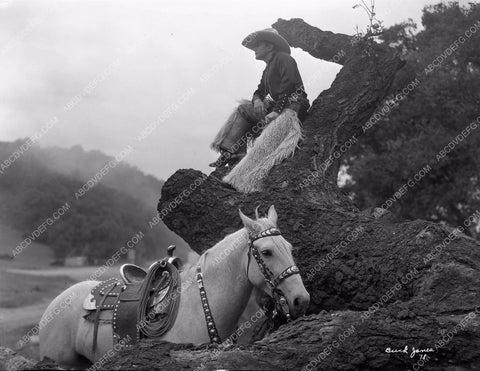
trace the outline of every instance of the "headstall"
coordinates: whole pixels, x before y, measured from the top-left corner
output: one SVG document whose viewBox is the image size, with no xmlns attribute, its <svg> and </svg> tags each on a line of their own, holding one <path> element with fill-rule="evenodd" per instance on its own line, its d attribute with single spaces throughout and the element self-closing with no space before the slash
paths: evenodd
<svg viewBox="0 0 480 371">
<path fill-rule="evenodd" d="M 276 228 L 270 228 L 261 232 L 254 236 L 251 236 L 249 240 L 248 260 L 247 267 L 247 276 L 248 274 L 250 260 L 250 256 L 253 256 L 259 267 L 259 268 L 272 292 L 272 296 L 275 302 L 275 309 L 273 313 L 274 318 L 279 311 L 285 315 L 289 322 L 291 319 L 287 301 L 281 290 L 277 288 L 280 283 L 289 277 L 296 274 L 300 274 L 298 267 L 294 265 L 288 267 L 276 277 L 267 266 L 262 258 L 260 253 L 257 248 L 253 243 L 259 239 L 272 236 L 280 236 L 281 234 L 280 230 Z"/>
<path fill-rule="evenodd" d="M 253 243 L 259 239 L 272 236 L 281 236 L 280 230 L 276 228 L 270 228 L 261 232 L 254 236 L 250 236 L 249 241 L 247 268 L 247 277 L 251 256 L 253 256 L 259 267 L 259 268 L 272 292 L 272 296 L 275 302 L 275 308 L 273 314 L 274 318 L 279 311 L 286 316 L 288 322 L 291 320 L 287 301 L 281 290 L 277 288 L 279 284 L 287 278 L 296 274 L 300 274 L 298 267 L 294 265 L 288 267 L 276 277 L 267 266 L 261 256 L 257 248 Z M 206 322 L 211 344 L 217 345 L 221 343 L 221 339 L 218 333 L 209 305 L 205 289 L 203 283 L 203 275 L 201 271 L 200 265 L 197 265 L 196 272 L 196 278 Z"/>
</svg>

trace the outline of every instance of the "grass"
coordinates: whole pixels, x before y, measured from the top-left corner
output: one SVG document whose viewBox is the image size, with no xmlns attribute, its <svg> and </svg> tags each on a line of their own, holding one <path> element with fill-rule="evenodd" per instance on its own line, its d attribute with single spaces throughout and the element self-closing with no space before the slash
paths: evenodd
<svg viewBox="0 0 480 371">
<path fill-rule="evenodd" d="M 18 342 L 40 319 L 49 302 L 66 289 L 77 282 L 88 279 L 90 275 L 96 271 L 98 267 L 62 267 L 50 265 L 54 257 L 51 250 L 48 246 L 34 242 L 13 259 L 11 259 L 12 251 L 23 239 L 20 232 L 0 223 L 0 345 L 15 349 Z M 18 350 L 18 354 L 35 359 L 39 359 L 38 343 L 33 342 L 23 349 Z M 118 276 L 118 266 L 113 266 L 97 279 L 104 280 L 113 276 Z"/>
<path fill-rule="evenodd" d="M 40 302 L 49 301 L 76 282 L 68 276 L 32 276 L 4 271 L 0 271 L 0 282 L 2 282 L 0 289 L 0 308 L 12 308 L 30 305 Z"/>
</svg>

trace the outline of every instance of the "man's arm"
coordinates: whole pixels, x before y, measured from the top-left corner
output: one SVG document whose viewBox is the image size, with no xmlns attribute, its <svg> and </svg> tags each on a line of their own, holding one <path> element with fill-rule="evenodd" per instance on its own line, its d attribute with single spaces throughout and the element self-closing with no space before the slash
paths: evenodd
<svg viewBox="0 0 480 371">
<path fill-rule="evenodd" d="M 256 99 L 260 99 L 262 102 L 265 97 L 265 79 L 264 81 L 265 73 L 265 69 L 264 71 L 259 84 L 256 91 L 253 93 L 252 102 L 254 103 Z"/>
<path fill-rule="evenodd" d="M 264 70 L 261 80 L 256 90 L 253 95 L 252 100 L 254 107 L 254 112 L 259 116 L 264 115 L 266 114 L 266 110 L 264 105 L 263 100 L 265 97 L 265 78 L 264 80 L 266 70 Z"/>
<path fill-rule="evenodd" d="M 277 61 L 277 68 L 279 72 L 281 80 L 280 90 L 281 92 L 278 97 L 274 106 L 273 111 L 279 114 L 291 101 L 295 99 L 294 92 L 295 94 L 296 87 L 304 86 L 303 85 L 301 78 L 296 62 L 293 57 L 287 54 L 283 53 L 278 56 Z"/>
</svg>

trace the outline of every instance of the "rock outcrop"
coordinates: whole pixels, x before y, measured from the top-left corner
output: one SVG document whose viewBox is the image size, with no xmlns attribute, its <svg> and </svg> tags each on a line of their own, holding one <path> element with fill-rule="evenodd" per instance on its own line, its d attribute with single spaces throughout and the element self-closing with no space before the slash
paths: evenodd
<svg viewBox="0 0 480 371">
<path fill-rule="evenodd" d="M 104 368 L 118 368 L 205 369 L 225 368 L 262 369 L 379 370 L 431 369 L 480 370 L 480 338 L 478 323 L 480 312 L 480 247 L 478 242 L 450 228 L 426 221 L 396 221 L 384 210 L 359 210 L 336 184 L 341 157 L 360 135 L 370 135 L 361 128 L 383 102 L 398 71 L 404 64 L 392 49 L 372 41 L 320 30 L 299 19 L 280 20 L 273 25 L 294 47 L 299 47 L 315 57 L 344 65 L 332 85 L 315 99 L 304 123 L 306 138 L 294 157 L 273 168 L 268 177 L 264 191 L 245 195 L 225 186 L 217 180 L 223 175 L 219 169 L 207 177 L 197 170 L 179 170 L 164 184 L 158 210 L 171 209 L 162 219 L 199 254 L 241 226 L 238 209 L 251 214 L 257 205 L 263 213 L 274 203 L 279 215 L 279 225 L 286 239 L 297 247 L 296 260 L 312 299 L 308 316 L 282 326 L 270 336 L 248 347 L 237 347 L 226 351 L 146 341 L 107 364 Z M 190 196 L 176 203 L 175 198 L 200 178 L 202 182 Z M 412 356 L 413 347 L 423 351 Z M 315 77 L 303 76 L 306 83 Z"/>
<path fill-rule="evenodd" d="M 23 356 L 18 354 L 14 351 L 8 348 L 0 346 L 0 370 L 12 371 L 23 370 L 31 368 L 35 365 L 36 362 Z"/>
</svg>

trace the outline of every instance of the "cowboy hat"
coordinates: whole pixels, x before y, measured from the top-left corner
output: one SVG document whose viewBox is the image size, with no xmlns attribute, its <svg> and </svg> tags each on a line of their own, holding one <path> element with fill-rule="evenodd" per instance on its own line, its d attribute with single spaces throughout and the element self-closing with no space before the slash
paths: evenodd
<svg viewBox="0 0 480 371">
<path fill-rule="evenodd" d="M 258 43 L 263 41 L 268 42 L 274 44 L 278 51 L 282 51 L 286 53 L 291 54 L 290 47 L 288 43 L 278 32 L 278 31 L 272 28 L 268 28 L 266 29 L 254 32 L 249 35 L 242 41 L 242 45 L 252 50 L 255 48 Z"/>
</svg>

